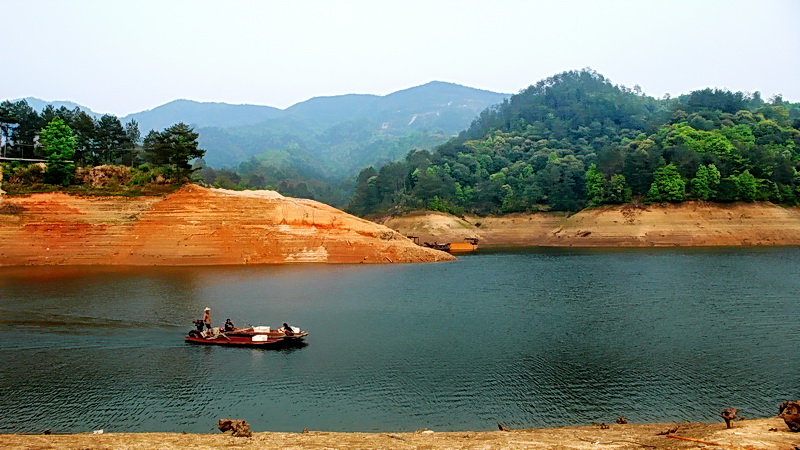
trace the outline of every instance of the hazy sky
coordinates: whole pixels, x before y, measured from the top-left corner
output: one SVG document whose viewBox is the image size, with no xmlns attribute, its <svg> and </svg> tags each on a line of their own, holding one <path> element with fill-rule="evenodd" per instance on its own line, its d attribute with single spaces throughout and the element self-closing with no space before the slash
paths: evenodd
<svg viewBox="0 0 800 450">
<path fill-rule="evenodd" d="M 361 93 L 382 95 L 437 80 L 512 94 L 543 78 L 568 70 L 591 67 L 615 83 L 632 87 L 637 83 L 649 96 L 677 95 L 706 86 L 740 91 L 761 91 L 764 99 L 781 92 L 787 100 L 800 101 L 800 0 L 711 1 L 695 0 L 646 1 L 522 1 L 493 0 L 477 1 L 380 1 L 240 1 L 0 0 L 0 100 L 32 96 L 48 100 L 71 100 L 97 111 L 122 115 L 155 107 L 177 98 L 286 107 L 315 96 Z"/>
</svg>

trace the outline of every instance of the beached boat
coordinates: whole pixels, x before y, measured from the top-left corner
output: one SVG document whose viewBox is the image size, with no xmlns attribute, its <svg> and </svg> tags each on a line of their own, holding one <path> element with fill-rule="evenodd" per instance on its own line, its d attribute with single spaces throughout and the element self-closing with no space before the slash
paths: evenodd
<svg viewBox="0 0 800 450">
<path fill-rule="evenodd" d="M 465 242 L 452 242 L 440 243 L 436 241 L 432 243 L 428 242 L 420 243 L 418 236 L 406 236 L 409 238 L 416 244 L 421 246 L 451 253 L 471 252 L 478 249 L 478 238 L 465 238 Z"/>
</svg>

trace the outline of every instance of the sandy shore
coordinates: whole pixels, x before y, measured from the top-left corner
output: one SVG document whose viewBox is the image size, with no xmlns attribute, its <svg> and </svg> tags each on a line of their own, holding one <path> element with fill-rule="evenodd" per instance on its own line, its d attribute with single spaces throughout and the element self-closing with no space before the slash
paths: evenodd
<svg viewBox="0 0 800 450">
<path fill-rule="evenodd" d="M 732 429 L 727 429 L 722 421 L 718 423 L 642 424 L 610 425 L 605 429 L 598 425 L 560 428 L 482 432 L 350 433 L 317 432 L 299 433 L 256 433 L 250 438 L 240 438 L 222 434 L 134 433 L 52 435 L 0 435 L 0 447 L 7 449 L 124 448 L 159 448 L 163 449 L 194 448 L 374 448 L 468 448 L 472 449 L 563 448 L 567 449 L 602 448 L 616 449 L 629 448 L 746 448 L 791 450 L 800 445 L 800 433 L 791 433 L 781 418 L 736 421 Z M 659 434 L 678 427 L 671 435 L 694 440 L 684 440 Z"/>
<path fill-rule="evenodd" d="M 481 246 L 624 247 L 763 246 L 800 246 L 800 207 L 787 208 L 764 202 L 756 203 L 719 204 L 704 202 L 686 202 L 679 204 L 647 205 L 624 205 L 587 209 L 569 216 L 564 213 L 550 213 L 514 214 L 496 217 L 456 216 L 438 212 L 422 211 L 399 217 L 382 218 L 379 222 L 407 236 L 418 236 L 421 242 L 459 242 L 470 237 L 479 238 Z"/>
</svg>

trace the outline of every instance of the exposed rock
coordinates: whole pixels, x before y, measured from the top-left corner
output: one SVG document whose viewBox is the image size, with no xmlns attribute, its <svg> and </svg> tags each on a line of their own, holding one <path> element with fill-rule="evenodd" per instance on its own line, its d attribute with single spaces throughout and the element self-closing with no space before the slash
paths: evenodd
<svg viewBox="0 0 800 450">
<path fill-rule="evenodd" d="M 246 421 L 226 418 L 218 420 L 218 428 L 222 433 L 231 432 L 231 436 L 238 437 L 252 437 L 252 433 L 250 429 L 249 425 Z"/>
<path fill-rule="evenodd" d="M 779 415 L 784 421 L 791 431 L 796 432 L 800 432 L 800 400 L 798 401 L 786 401 L 781 404 L 779 410 Z"/>
<path fill-rule="evenodd" d="M 677 425 L 675 425 L 675 426 L 659 432 L 656 434 L 660 436 L 665 435 L 669 435 L 677 432 L 680 427 Z"/>
<path fill-rule="evenodd" d="M 4 198 L 5 210 L 22 214 L 0 214 L 0 266 L 19 265 L 198 265 L 296 263 L 383 263 L 447 261 L 455 258 L 446 253 L 418 246 L 397 232 L 312 200 L 286 198 L 273 191 L 250 191 L 240 192 L 188 185 L 165 197 L 82 197 L 56 193 Z"/>
<path fill-rule="evenodd" d="M 83 168 L 78 168 L 75 175 L 76 181 L 82 184 L 94 187 L 103 187 L 115 184 L 126 184 L 131 180 L 132 175 L 129 167 L 122 165 L 103 165 Z"/>
<path fill-rule="evenodd" d="M 736 418 L 738 411 L 736 408 L 727 408 L 722 411 L 721 416 L 724 420 L 728 429 L 732 427 L 731 422 L 736 419 Z"/>
</svg>

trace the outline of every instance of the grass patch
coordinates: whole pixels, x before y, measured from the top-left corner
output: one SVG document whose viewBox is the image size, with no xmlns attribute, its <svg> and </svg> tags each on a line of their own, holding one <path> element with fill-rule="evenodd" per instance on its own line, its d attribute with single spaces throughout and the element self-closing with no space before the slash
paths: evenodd
<svg viewBox="0 0 800 450">
<path fill-rule="evenodd" d="M 7 195 L 12 196 L 42 193 L 60 192 L 72 195 L 81 196 L 111 196 L 128 197 L 151 196 L 164 196 L 174 192 L 180 188 L 183 184 L 149 184 L 129 186 L 121 185 L 96 187 L 81 185 L 74 185 L 66 186 L 37 183 L 29 185 L 17 184 L 4 184 L 3 189 L 7 190 Z"/>
</svg>

